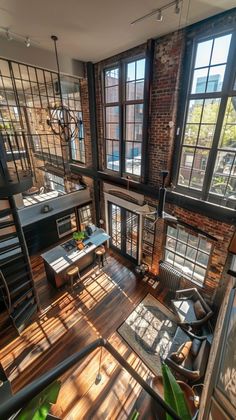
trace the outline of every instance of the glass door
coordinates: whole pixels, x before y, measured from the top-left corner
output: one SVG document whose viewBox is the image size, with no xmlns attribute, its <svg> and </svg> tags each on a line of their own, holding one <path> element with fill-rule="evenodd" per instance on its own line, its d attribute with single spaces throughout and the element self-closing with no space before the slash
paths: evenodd
<svg viewBox="0 0 236 420">
<path fill-rule="evenodd" d="M 111 241 L 111 245 L 120 250 L 121 250 L 121 208 L 118 206 L 114 204 L 109 203 L 109 219 L 110 227 Z"/>
<path fill-rule="evenodd" d="M 124 208 L 114 204 L 109 203 L 109 222 L 111 241 L 111 246 L 119 250 L 121 254 L 137 262 L 138 256 L 138 236 L 139 216 L 136 214 Z"/>
</svg>

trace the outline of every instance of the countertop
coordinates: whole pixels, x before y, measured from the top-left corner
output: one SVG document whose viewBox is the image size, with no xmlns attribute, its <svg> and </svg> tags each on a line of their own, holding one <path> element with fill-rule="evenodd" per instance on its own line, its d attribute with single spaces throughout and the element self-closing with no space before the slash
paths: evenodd
<svg viewBox="0 0 236 420">
<path fill-rule="evenodd" d="M 68 252 L 60 245 L 57 246 L 46 252 L 40 255 L 46 263 L 48 263 L 55 273 L 58 274 L 66 269 L 71 265 L 76 262 L 87 254 L 93 251 L 99 246 L 108 240 L 110 237 L 102 228 L 98 228 L 90 237 L 83 241 L 85 246 L 83 250 L 76 249 Z M 92 245 L 86 247 L 86 244 L 90 243 L 91 241 Z"/>
</svg>

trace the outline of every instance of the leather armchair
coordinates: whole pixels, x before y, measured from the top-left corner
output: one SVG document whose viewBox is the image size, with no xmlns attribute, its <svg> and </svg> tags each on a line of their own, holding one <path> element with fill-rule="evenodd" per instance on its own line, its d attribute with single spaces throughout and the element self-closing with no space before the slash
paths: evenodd
<svg viewBox="0 0 236 420">
<path fill-rule="evenodd" d="M 189 325 L 193 327 L 198 327 L 208 322 L 208 320 L 213 316 L 213 312 L 209 306 L 202 297 L 196 288 L 185 289 L 176 291 L 176 297 L 171 302 L 175 312 L 179 319 L 179 324 L 184 326 Z M 200 301 L 206 313 L 204 317 L 200 319 L 197 319 L 194 309 L 194 303 L 198 300 Z"/>
<path fill-rule="evenodd" d="M 209 355 L 210 351 L 210 344 L 206 337 L 199 337 L 188 331 L 185 331 L 178 327 L 174 336 L 173 341 L 165 361 L 170 367 L 183 376 L 191 382 L 195 382 L 204 377 L 207 365 Z M 170 357 L 172 353 L 177 351 L 182 344 L 188 341 L 192 341 L 192 347 L 186 359 L 180 364 L 177 363 Z"/>
</svg>

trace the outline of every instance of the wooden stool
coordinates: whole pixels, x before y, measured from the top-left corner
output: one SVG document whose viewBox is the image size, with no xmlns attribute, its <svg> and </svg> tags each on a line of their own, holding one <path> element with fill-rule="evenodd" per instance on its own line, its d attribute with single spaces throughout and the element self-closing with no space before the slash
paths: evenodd
<svg viewBox="0 0 236 420">
<path fill-rule="evenodd" d="M 104 266 L 104 261 L 105 259 L 107 263 L 106 252 L 106 250 L 104 246 L 103 245 L 96 248 L 95 253 L 95 265 L 96 263 L 97 258 L 98 260 L 99 269 L 101 268 L 101 264 L 103 268 Z"/>
<path fill-rule="evenodd" d="M 78 279 L 81 279 L 78 266 L 71 266 L 66 272 L 66 273 L 69 278 L 71 289 L 73 292 L 74 282 L 74 278 L 77 274 Z"/>
</svg>

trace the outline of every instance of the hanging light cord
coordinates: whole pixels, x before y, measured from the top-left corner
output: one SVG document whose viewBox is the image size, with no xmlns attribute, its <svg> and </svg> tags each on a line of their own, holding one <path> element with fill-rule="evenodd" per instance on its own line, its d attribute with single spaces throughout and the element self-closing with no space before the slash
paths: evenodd
<svg viewBox="0 0 236 420">
<path fill-rule="evenodd" d="M 58 80 L 59 88 L 59 92 L 60 96 L 61 106 L 63 106 L 63 101 L 61 85 L 60 71 L 58 55 L 57 46 L 58 37 L 56 35 L 52 35 L 51 38 L 53 40 L 54 44 L 55 53 L 57 66 Z"/>
</svg>

